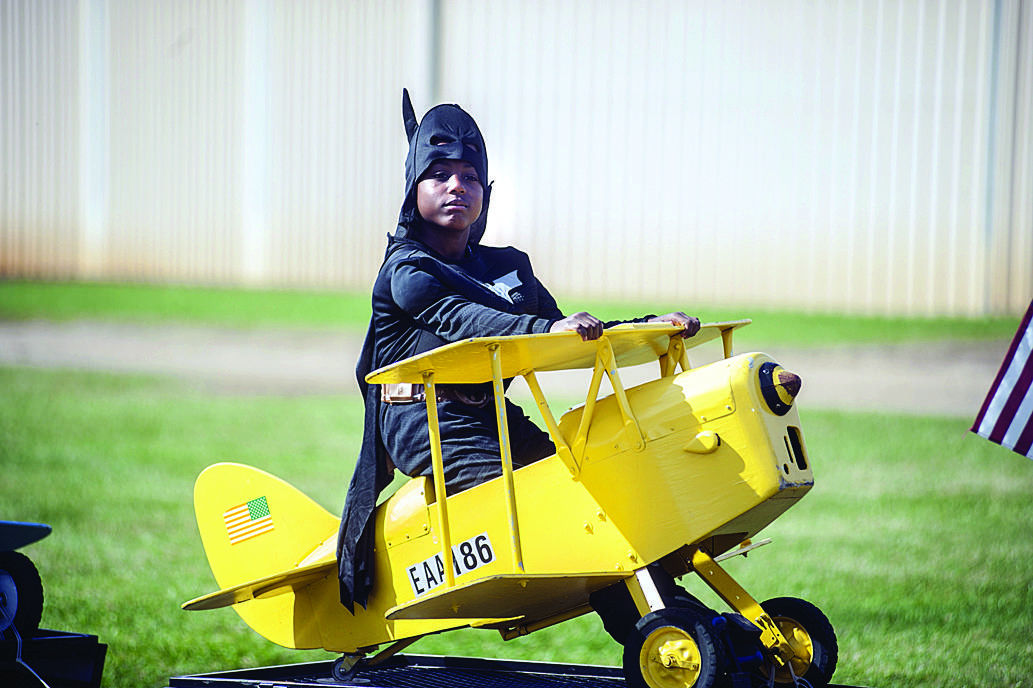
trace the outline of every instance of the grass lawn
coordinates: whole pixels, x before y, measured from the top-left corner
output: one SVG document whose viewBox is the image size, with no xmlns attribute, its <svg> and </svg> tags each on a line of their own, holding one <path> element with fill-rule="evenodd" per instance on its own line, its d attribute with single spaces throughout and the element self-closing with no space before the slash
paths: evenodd
<svg viewBox="0 0 1033 688">
<path fill-rule="evenodd" d="M 59 283 L 0 281 L 0 320 L 50 319 L 55 320 L 87 319 L 153 323 L 177 322 L 232 327 L 287 327 L 349 330 L 364 334 L 371 310 L 368 292 L 268 290 L 71 282 Z M 822 345 L 846 343 L 920 341 L 951 339 L 1011 339 L 1021 316 L 968 318 L 915 318 L 794 312 L 767 308 L 706 306 L 697 309 L 691 304 L 656 304 L 589 301 L 558 296 L 561 308 L 567 313 L 586 310 L 607 321 L 646 314 L 685 310 L 707 322 L 752 318 L 753 324 L 736 337 L 740 347 L 784 345 Z"/>
<path fill-rule="evenodd" d="M 340 511 L 359 439 L 362 412 L 357 397 L 266 397 L 205 394 L 170 379 L 0 367 L 0 518 L 51 523 L 55 533 L 24 550 L 38 565 L 46 588 L 45 627 L 97 634 L 109 646 L 105 687 L 162 686 L 169 675 L 326 658 L 328 653 L 284 651 L 251 632 L 232 610 L 184 613 L 179 603 L 214 588 L 191 514 L 192 480 L 205 465 L 225 459 L 251 463 L 289 480 L 333 512 Z M 776 542 L 726 566 L 757 598 L 796 595 L 818 604 L 832 620 L 841 641 L 837 683 L 864 686 L 1033 686 L 1033 508 L 1033 463 L 967 433 L 964 420 L 801 410 L 817 484 L 809 496 L 764 533 Z M 410 649 L 414 652 L 619 664 L 620 650 L 594 618 L 585 617 L 508 643 L 489 631 L 464 631 L 423 639 Z M 690 591 L 713 602 L 702 586 L 686 578 Z"/>
</svg>

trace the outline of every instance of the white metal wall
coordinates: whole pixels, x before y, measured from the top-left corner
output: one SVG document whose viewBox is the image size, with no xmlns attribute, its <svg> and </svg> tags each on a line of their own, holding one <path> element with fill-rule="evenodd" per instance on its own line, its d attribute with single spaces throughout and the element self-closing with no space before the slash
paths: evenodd
<svg viewBox="0 0 1033 688">
<path fill-rule="evenodd" d="M 443 97 L 469 102 L 484 124 L 497 184 L 491 225 L 500 240 L 525 244 L 564 290 L 662 295 L 673 286 L 686 299 L 806 304 L 818 308 L 914 313 L 966 313 L 1022 309 L 1033 295 L 1033 218 L 1030 214 L 1032 28 L 1029 3 L 940 2 L 607 2 L 557 3 L 522 2 L 519 15 L 500 3 L 458 2 L 445 4 Z"/>
<path fill-rule="evenodd" d="M 357 4 L 260 0 L 253 2 L 150 2 L 111 0 L 105 8 L 109 18 L 110 92 L 108 259 L 96 273 L 106 276 L 210 282 L 365 286 L 377 266 L 381 240 L 394 214 L 403 144 L 394 125 L 399 116 L 384 87 L 416 79 L 407 73 L 405 14 L 398 3 Z"/>
<path fill-rule="evenodd" d="M 495 187 L 487 240 L 523 247 L 553 291 L 698 303 L 762 303 L 875 312 L 972 314 L 1021 311 L 1033 295 L 1033 14 L 1029 0 L 684 2 L 403 0 L 342 3 L 325 0 L 0 0 L 0 276 L 368 287 L 398 211 L 405 146 L 399 111 L 399 88 L 408 84 L 420 112 L 436 101 L 458 101 L 474 114 L 484 130 Z"/>
<path fill-rule="evenodd" d="M 75 274 L 79 244 L 79 201 L 77 72 L 78 38 L 75 3 L 38 3 L 6 0 L 0 5 L 0 176 L 0 274 L 67 277 Z"/>
</svg>

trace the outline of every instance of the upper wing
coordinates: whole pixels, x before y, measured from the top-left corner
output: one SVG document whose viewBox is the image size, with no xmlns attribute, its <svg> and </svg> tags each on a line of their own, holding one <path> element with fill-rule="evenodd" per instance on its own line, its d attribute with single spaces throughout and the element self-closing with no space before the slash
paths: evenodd
<svg viewBox="0 0 1033 688">
<path fill-rule="evenodd" d="M 423 372 L 433 371 L 435 383 L 482 383 L 492 380 L 490 349 L 497 347 L 500 354 L 503 378 L 515 377 L 532 370 L 541 371 L 593 368 L 599 344 L 593 341 L 585 342 L 574 331 L 527 335 L 475 338 L 446 345 L 371 372 L 366 378 L 368 383 L 385 384 L 423 382 Z M 619 366 L 635 365 L 652 361 L 667 352 L 671 336 L 681 333 L 681 328 L 664 323 L 641 323 L 620 325 L 605 330 L 603 336 L 609 341 Z M 704 324 L 696 335 L 684 340 L 685 348 L 691 348 L 721 337 L 737 328 L 749 324 L 749 320 Z"/>
</svg>

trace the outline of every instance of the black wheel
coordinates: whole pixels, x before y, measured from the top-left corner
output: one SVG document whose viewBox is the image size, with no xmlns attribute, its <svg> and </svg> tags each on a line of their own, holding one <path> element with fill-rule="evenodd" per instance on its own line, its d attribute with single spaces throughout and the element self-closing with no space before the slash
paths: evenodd
<svg viewBox="0 0 1033 688">
<path fill-rule="evenodd" d="M 33 637 L 39 628 L 43 605 L 43 589 L 39 573 L 29 558 L 16 551 L 0 552 L 0 632 L 5 633 L 12 624 L 23 638 Z"/>
<path fill-rule="evenodd" d="M 804 600 L 790 597 L 781 597 L 764 602 L 761 606 L 773 620 L 796 654 L 791 663 L 792 673 L 788 667 L 778 668 L 768 664 L 765 678 L 770 678 L 770 671 L 775 670 L 775 685 L 795 685 L 793 675 L 804 678 L 814 688 L 826 687 L 831 680 L 838 661 L 838 643 L 833 627 L 825 615 L 814 605 Z"/>
<path fill-rule="evenodd" d="M 332 677 L 338 681 L 346 682 L 351 680 L 360 669 L 365 657 L 360 654 L 345 654 L 333 662 L 331 670 Z"/>
<path fill-rule="evenodd" d="M 624 643 L 623 668 L 628 684 L 637 688 L 712 688 L 723 668 L 721 646 L 715 639 L 713 632 L 706 619 L 689 609 L 668 607 L 649 614 L 639 620 Z"/>
</svg>

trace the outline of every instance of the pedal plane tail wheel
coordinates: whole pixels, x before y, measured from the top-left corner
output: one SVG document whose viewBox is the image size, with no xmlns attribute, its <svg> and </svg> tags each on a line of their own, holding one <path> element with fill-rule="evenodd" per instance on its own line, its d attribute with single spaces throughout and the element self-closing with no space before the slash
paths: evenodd
<svg viewBox="0 0 1033 688">
<path fill-rule="evenodd" d="M 637 622 L 624 645 L 623 668 L 628 684 L 640 688 L 712 688 L 722 666 L 720 648 L 706 619 L 693 611 L 682 608 L 665 608 L 644 616 Z"/>
<path fill-rule="evenodd" d="M 804 600 L 790 597 L 770 599 L 760 605 L 773 620 L 796 654 L 789 666 L 783 667 L 768 666 L 766 678 L 770 678 L 770 672 L 774 671 L 774 685 L 795 685 L 795 678 L 803 678 L 814 688 L 822 688 L 830 683 L 838 661 L 838 643 L 833 627 L 825 615 L 814 605 Z"/>
<path fill-rule="evenodd" d="M 345 653 L 333 662 L 331 670 L 331 674 L 334 679 L 340 681 L 351 681 L 355 676 L 363 667 L 365 663 L 365 655 L 358 653 Z"/>
</svg>

